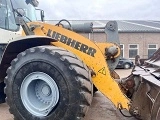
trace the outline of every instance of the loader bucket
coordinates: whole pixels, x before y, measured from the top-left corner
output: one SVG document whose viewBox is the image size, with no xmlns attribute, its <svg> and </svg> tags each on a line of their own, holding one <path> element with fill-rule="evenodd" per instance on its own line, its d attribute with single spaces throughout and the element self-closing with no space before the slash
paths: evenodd
<svg viewBox="0 0 160 120">
<path fill-rule="evenodd" d="M 144 64 L 140 66 L 135 66 L 135 67 L 132 72 L 132 80 L 133 78 L 135 82 L 134 91 L 133 95 L 131 99 L 132 101 L 130 109 L 130 113 L 140 119 L 147 120 L 160 120 L 160 81 L 160 49 L 158 49 L 148 60 L 144 61 Z"/>
</svg>

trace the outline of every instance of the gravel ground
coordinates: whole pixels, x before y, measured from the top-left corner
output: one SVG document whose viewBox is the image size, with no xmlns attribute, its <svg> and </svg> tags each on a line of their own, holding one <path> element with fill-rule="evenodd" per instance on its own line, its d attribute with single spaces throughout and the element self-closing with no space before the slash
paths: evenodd
<svg viewBox="0 0 160 120">
<path fill-rule="evenodd" d="M 91 106 L 85 118 L 85 120 L 137 120 L 134 118 L 126 118 L 122 116 L 119 112 L 107 98 L 103 96 L 100 92 L 96 92 L 94 95 L 93 101 Z M 0 120 L 13 120 L 13 117 L 9 112 L 7 104 L 0 104 Z M 116 71 L 120 76 L 122 78 L 128 76 L 131 72 L 131 68 L 130 70 L 116 69 Z"/>
</svg>

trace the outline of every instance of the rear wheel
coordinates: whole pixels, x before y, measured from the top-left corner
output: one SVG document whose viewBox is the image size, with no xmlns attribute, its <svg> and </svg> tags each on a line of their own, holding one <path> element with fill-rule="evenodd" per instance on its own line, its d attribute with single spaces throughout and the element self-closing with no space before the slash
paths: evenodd
<svg viewBox="0 0 160 120">
<path fill-rule="evenodd" d="M 58 119 L 71 120 L 82 119 L 87 111 L 91 103 L 92 99 L 92 85 L 90 79 L 91 79 L 90 72 L 86 66 L 73 54 L 63 49 L 52 46 L 43 46 L 41 47 L 37 47 L 29 49 L 19 54 L 16 59 L 13 60 L 11 64 L 7 71 L 7 76 L 5 79 L 6 86 L 5 91 L 7 98 L 6 100 L 10 107 L 10 112 L 14 115 L 16 120 L 33 120 L 37 119 L 42 120 L 46 119 L 47 120 L 60 120 Z"/>
</svg>

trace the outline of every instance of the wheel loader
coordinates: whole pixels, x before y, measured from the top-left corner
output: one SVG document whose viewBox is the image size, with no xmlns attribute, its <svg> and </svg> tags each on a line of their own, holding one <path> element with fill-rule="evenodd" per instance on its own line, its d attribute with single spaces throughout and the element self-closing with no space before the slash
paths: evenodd
<svg viewBox="0 0 160 120">
<path fill-rule="evenodd" d="M 35 9 L 38 5 L 38 0 L 0 0 L 0 51 L 1 55 L 0 74 L 0 99 L 1 103 L 6 101 L 9 106 L 9 110 L 16 120 L 79 120 L 83 119 L 91 104 L 93 95 L 95 88 L 101 92 L 105 96 L 111 100 L 111 101 L 124 116 L 129 117 L 133 116 L 138 119 L 147 120 L 160 120 L 160 94 L 159 90 L 160 84 L 160 71 L 159 67 L 160 53 L 160 49 L 148 60 L 141 66 L 135 66 L 131 74 L 127 78 L 120 79 L 118 74 L 114 70 L 119 60 L 120 52 L 118 36 L 118 30 L 117 23 L 113 21 L 108 22 L 105 27 L 97 29 L 103 29 L 107 35 L 107 41 L 104 43 L 96 43 L 80 35 L 79 32 L 92 32 L 94 28 L 91 24 L 87 24 L 72 26 L 68 20 L 62 20 L 54 25 L 48 24 L 44 22 L 44 14 L 43 10 L 40 10 L 42 21 L 40 22 L 36 21 Z M 128 111 L 129 116 L 123 112 Z M 64 25 L 63 21 L 65 21 L 68 25 Z"/>
</svg>

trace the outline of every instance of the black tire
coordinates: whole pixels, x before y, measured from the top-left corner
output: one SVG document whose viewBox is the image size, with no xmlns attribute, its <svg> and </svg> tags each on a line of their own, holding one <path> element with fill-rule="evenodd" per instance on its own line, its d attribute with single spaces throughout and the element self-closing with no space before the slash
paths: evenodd
<svg viewBox="0 0 160 120">
<path fill-rule="evenodd" d="M 128 63 L 125 63 L 124 65 L 124 69 L 130 69 L 131 67 L 132 66 Z"/>
<path fill-rule="evenodd" d="M 64 49 L 52 46 L 41 46 L 39 47 L 31 48 L 19 54 L 16 59 L 14 59 L 11 63 L 11 67 L 9 67 L 7 71 L 7 75 L 5 79 L 6 86 L 5 88 L 5 92 L 7 97 L 6 100 L 8 104 L 10 107 L 10 113 L 13 114 L 16 120 L 72 120 L 81 120 L 85 115 L 91 103 L 92 99 L 92 90 L 91 75 L 89 70 L 83 62 L 81 61 L 73 54 Z M 20 87 L 22 83 L 24 78 L 29 74 L 36 71 L 40 71 L 43 72 L 47 74 L 54 79 L 58 87 L 60 94 L 59 100 L 57 104 L 54 108 L 50 113 L 50 114 L 44 117 L 36 116 L 29 112 L 25 107 L 21 99 L 20 92 Z"/>
<path fill-rule="evenodd" d="M 1 82 L 0 85 L 0 104 L 2 103 L 6 103 L 5 102 L 6 95 L 4 93 L 4 89 L 5 85 L 4 82 Z"/>
</svg>

